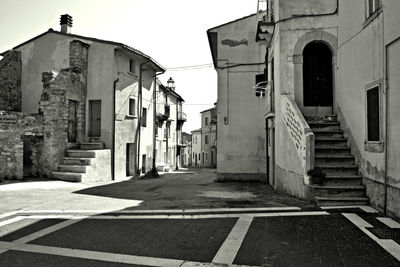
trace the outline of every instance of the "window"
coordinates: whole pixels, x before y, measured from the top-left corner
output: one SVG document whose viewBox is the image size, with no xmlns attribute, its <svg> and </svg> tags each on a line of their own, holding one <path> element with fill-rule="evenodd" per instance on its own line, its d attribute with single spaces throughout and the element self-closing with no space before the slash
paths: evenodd
<svg viewBox="0 0 400 267">
<path fill-rule="evenodd" d="M 382 4 L 382 0 L 366 0 L 366 18 L 369 18 L 374 12 L 380 8 Z"/>
<path fill-rule="evenodd" d="M 207 127 L 208 123 L 208 117 L 205 117 L 205 124 Z"/>
<path fill-rule="evenodd" d="M 205 136 L 205 144 L 208 144 L 209 142 L 208 137 L 210 136 L 206 135 Z"/>
<path fill-rule="evenodd" d="M 142 114 L 141 125 L 142 127 L 146 127 L 147 125 L 147 109 L 145 108 L 142 109 Z"/>
<path fill-rule="evenodd" d="M 367 141 L 370 141 L 375 142 L 380 141 L 380 133 L 379 128 L 380 130 L 379 111 L 380 106 L 379 103 L 379 85 L 368 90 L 367 91 Z"/>
<path fill-rule="evenodd" d="M 130 115 L 134 116 L 135 114 L 135 99 L 131 98 L 129 100 L 129 115 Z"/>
<path fill-rule="evenodd" d="M 205 160 L 209 161 L 208 160 L 208 153 L 206 151 L 205 156 Z"/>
<path fill-rule="evenodd" d="M 195 159 L 195 153 L 193 151 L 193 159 Z"/>
<path fill-rule="evenodd" d="M 131 59 L 130 58 L 129 65 L 129 72 L 134 73 L 135 73 L 136 68 L 136 64 L 135 60 Z"/>
</svg>

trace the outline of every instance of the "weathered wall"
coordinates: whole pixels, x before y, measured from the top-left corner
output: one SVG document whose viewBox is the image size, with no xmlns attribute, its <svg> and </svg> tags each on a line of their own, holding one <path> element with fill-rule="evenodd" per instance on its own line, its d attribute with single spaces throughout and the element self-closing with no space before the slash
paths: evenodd
<svg viewBox="0 0 400 267">
<path fill-rule="evenodd" d="M 210 123 L 212 119 L 212 113 L 217 111 L 216 110 L 214 111 L 207 111 L 202 113 L 202 117 L 201 121 L 202 125 L 201 145 L 202 153 L 204 153 L 203 166 L 204 167 L 211 167 L 215 166 L 215 163 L 216 156 L 214 153 L 213 160 L 214 162 L 212 162 L 211 152 L 214 146 L 215 146 L 216 136 L 216 125 L 214 124 L 210 124 Z M 208 137 L 208 142 L 206 145 L 205 138 L 206 134 Z M 207 125 L 205 124 L 206 120 L 207 117 L 208 124 Z"/>
<path fill-rule="evenodd" d="M 21 111 L 21 56 L 20 52 L 16 51 L 9 51 L 0 62 L 0 110 Z"/>
<path fill-rule="evenodd" d="M 200 130 L 193 131 L 191 132 L 192 136 L 192 166 L 196 166 L 197 167 L 201 166 L 201 156 L 199 158 L 199 155 L 201 155 L 201 130 L 199 129 Z"/>
<path fill-rule="evenodd" d="M 274 81 L 275 125 L 275 184 L 277 189 L 302 198 L 308 197 L 308 189 L 304 182 L 304 170 L 295 147 L 282 118 L 281 95 L 286 95 L 293 96 L 300 110 L 304 112 L 303 107 L 303 98 L 302 59 L 303 47 L 310 42 L 315 41 L 321 41 L 326 43 L 331 49 L 336 47 L 335 38 L 337 35 L 337 15 L 333 15 L 308 17 L 300 17 L 287 20 L 280 23 L 275 26 L 274 37 L 269 55 L 270 68 L 272 59 L 274 59 L 274 78 L 270 75 L 269 79 Z M 276 12 L 280 19 L 290 18 L 294 15 L 306 15 L 330 13 L 336 11 L 336 0 L 328 1 L 317 0 L 315 1 L 297 1 L 279 0 L 274 7 L 280 7 Z M 333 39 L 330 44 L 325 40 L 329 40 Z M 300 47 L 302 51 L 297 51 Z"/>
<path fill-rule="evenodd" d="M 400 101 L 400 68 L 398 63 L 400 62 L 400 38 L 399 27 L 400 19 L 399 15 L 400 11 L 400 1 L 394 1 L 384 0 L 383 3 L 384 25 L 384 39 L 387 55 L 387 88 L 388 124 L 387 122 L 388 138 L 386 147 L 387 149 L 388 162 L 387 179 L 388 189 L 387 210 L 389 214 L 400 217 L 400 167 L 399 163 L 400 151 L 400 144 L 398 141 L 400 130 L 400 110 L 398 104 Z"/>
<path fill-rule="evenodd" d="M 236 176 L 236 179 L 265 179 L 265 149 L 264 110 L 264 100 L 255 96 L 252 88 L 255 84 L 255 75 L 263 73 L 265 66 L 264 61 L 266 49 L 255 42 L 256 18 L 255 15 L 208 30 L 210 33 L 217 32 L 217 47 L 218 99 L 218 131 L 217 173 L 222 179 Z"/>
<path fill-rule="evenodd" d="M 24 174 L 23 171 L 23 138 L 31 138 L 31 147 L 32 153 L 31 157 L 32 163 L 31 175 L 35 176 L 39 176 L 43 174 L 42 161 L 43 129 L 43 117 L 40 115 L 35 115 L 25 114 L 18 112 L 4 111 L 0 111 L 0 180 L 7 179 L 22 179 Z"/>
</svg>

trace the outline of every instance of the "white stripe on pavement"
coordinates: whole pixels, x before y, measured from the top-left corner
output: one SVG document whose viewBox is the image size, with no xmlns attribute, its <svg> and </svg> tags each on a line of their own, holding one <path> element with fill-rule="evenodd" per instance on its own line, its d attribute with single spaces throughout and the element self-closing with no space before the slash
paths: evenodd
<svg viewBox="0 0 400 267">
<path fill-rule="evenodd" d="M 399 229 L 400 227 L 400 223 L 397 222 L 390 218 L 384 217 L 377 217 L 377 219 L 386 225 L 391 228 Z"/>
<path fill-rule="evenodd" d="M 1 221 L 0 222 L 0 227 L 16 222 L 26 218 L 25 216 L 18 216 L 7 220 Z"/>
<path fill-rule="evenodd" d="M 132 264 L 148 266 L 172 267 L 189 266 L 211 266 L 211 264 L 205 263 L 181 260 L 152 257 L 139 256 L 120 254 L 115 253 L 101 252 L 77 249 L 63 248 L 29 244 L 19 244 L 11 242 L 6 242 L 0 241 L 0 249 L 5 250 L 12 250 L 46 254 L 78 258 L 92 260 L 106 261 L 107 262 Z M 236 265 L 230 265 L 233 266 L 238 266 Z"/>
<path fill-rule="evenodd" d="M 354 205 L 352 206 L 321 206 L 320 208 L 324 210 L 335 209 L 352 209 L 357 208 L 361 209 L 366 212 L 369 213 L 378 213 L 378 211 L 373 208 L 369 206 L 363 205 Z"/>
<path fill-rule="evenodd" d="M 248 216 L 241 216 L 238 220 L 228 236 L 220 248 L 215 256 L 212 261 L 213 263 L 226 264 L 232 264 L 236 256 L 251 224 L 254 217 Z"/>
<path fill-rule="evenodd" d="M 373 227 L 356 214 L 348 213 L 342 213 L 343 217 L 344 216 L 355 225 L 363 232 L 376 242 L 383 248 L 398 260 L 400 261 L 400 245 L 398 244 L 394 241 L 390 239 L 380 239 L 377 237 L 372 233 L 365 228 L 368 227 Z"/>
</svg>

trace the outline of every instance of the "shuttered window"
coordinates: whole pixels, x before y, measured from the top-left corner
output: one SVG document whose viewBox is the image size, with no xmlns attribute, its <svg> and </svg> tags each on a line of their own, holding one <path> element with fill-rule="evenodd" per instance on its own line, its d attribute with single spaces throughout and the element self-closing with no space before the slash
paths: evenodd
<svg viewBox="0 0 400 267">
<path fill-rule="evenodd" d="M 380 130 L 379 111 L 379 88 L 378 86 L 367 90 L 367 140 L 370 141 L 380 141 L 380 133 L 379 128 Z"/>
</svg>

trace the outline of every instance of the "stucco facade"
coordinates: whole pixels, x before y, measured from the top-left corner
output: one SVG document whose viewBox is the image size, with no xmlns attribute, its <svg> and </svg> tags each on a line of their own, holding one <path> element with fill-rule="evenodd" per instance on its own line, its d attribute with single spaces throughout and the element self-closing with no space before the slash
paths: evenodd
<svg viewBox="0 0 400 267">
<path fill-rule="evenodd" d="M 201 114 L 201 149 L 202 167 L 216 168 L 217 164 L 217 130 L 216 132 L 217 124 L 216 126 L 217 120 L 217 111 L 216 107 L 210 109 L 202 111 Z"/>
<path fill-rule="evenodd" d="M 38 113 L 43 90 L 42 73 L 52 70 L 57 71 L 70 67 L 71 55 L 77 51 L 71 49 L 71 43 L 80 42 L 87 50 L 83 76 L 85 80 L 85 89 L 82 96 L 76 97 L 70 94 L 74 90 L 67 90 L 66 99 L 78 102 L 77 114 L 78 136 L 76 140 L 68 142 L 65 147 L 74 149 L 84 142 L 101 142 L 104 150 L 111 150 L 111 158 L 107 164 L 113 171 L 112 176 L 118 180 L 148 172 L 153 168 L 154 119 L 154 109 L 153 105 L 155 82 L 155 75 L 164 71 L 162 67 L 152 59 L 141 52 L 123 44 L 51 30 L 46 32 L 13 48 L 13 50 L 20 53 L 21 63 L 20 71 L 21 75 L 20 87 L 21 91 L 21 111 L 25 113 Z"/>
<path fill-rule="evenodd" d="M 218 26 L 207 31 L 214 64 L 218 77 L 217 137 L 218 141 L 217 160 L 217 175 L 220 180 L 230 179 L 237 180 L 254 180 L 265 181 L 266 164 L 265 159 L 265 131 L 263 123 L 264 100 L 255 96 L 254 89 L 256 75 L 264 75 L 266 48 L 260 46 L 254 41 L 256 33 L 254 25 L 256 25 L 256 15 L 252 15 Z"/>
<path fill-rule="evenodd" d="M 192 166 L 197 167 L 201 167 L 202 165 L 201 150 L 202 152 L 201 145 L 201 128 L 196 130 L 191 131 L 192 137 Z"/>
</svg>

